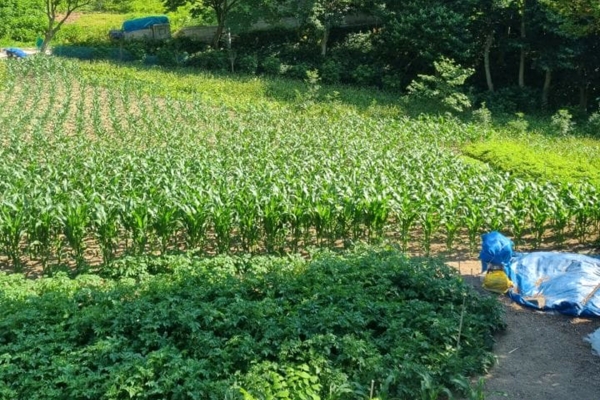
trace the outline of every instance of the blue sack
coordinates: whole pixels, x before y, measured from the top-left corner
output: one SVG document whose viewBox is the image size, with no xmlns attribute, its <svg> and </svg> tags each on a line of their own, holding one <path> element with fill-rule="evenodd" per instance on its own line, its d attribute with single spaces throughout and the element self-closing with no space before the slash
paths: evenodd
<svg viewBox="0 0 600 400">
<path fill-rule="evenodd" d="M 482 272 L 485 272 L 488 268 L 488 264 L 490 264 L 505 267 L 509 264 L 513 255 L 513 247 L 514 245 L 512 241 L 497 231 L 493 231 L 486 234 L 482 235 L 482 249 L 479 256 L 482 263 Z"/>
</svg>

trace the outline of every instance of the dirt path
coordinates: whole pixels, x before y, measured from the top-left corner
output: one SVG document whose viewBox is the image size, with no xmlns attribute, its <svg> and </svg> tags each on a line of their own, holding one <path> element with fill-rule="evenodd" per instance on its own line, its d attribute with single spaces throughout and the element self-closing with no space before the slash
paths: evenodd
<svg viewBox="0 0 600 400">
<path fill-rule="evenodd" d="M 506 296 L 497 296 L 506 309 L 507 330 L 497 336 L 497 340 L 494 350 L 498 361 L 496 365 L 485 378 L 485 393 L 488 400 L 510 399 L 531 400 L 600 400 L 600 356 L 592 355 L 591 344 L 583 340 L 585 336 L 600 328 L 600 318 L 592 319 L 574 318 L 558 314 L 545 313 L 522 307 L 514 303 Z M 481 290 L 481 280 L 477 275 L 480 271 L 480 262 L 475 260 L 460 262 L 460 272 L 473 286 Z M 458 269 L 458 262 L 448 262 Z"/>
</svg>

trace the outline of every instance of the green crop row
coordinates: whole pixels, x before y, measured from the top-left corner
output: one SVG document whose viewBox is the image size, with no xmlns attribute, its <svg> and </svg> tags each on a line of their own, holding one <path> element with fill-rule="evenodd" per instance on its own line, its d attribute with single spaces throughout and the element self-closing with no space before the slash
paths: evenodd
<svg viewBox="0 0 600 400">
<path fill-rule="evenodd" d="M 0 93 L 0 125 L 3 131 L 0 150 L 0 252 L 14 268 L 20 268 L 27 257 L 40 261 L 43 266 L 72 262 L 83 268 L 99 261 L 106 264 L 124 252 L 137 254 L 195 248 L 209 253 L 246 252 L 294 252 L 312 245 L 338 246 L 347 241 L 376 240 L 392 236 L 406 250 L 411 242 L 419 244 L 423 253 L 429 253 L 434 240 L 443 236 L 449 250 L 462 240 L 475 250 L 481 233 L 487 230 L 509 231 L 518 243 L 529 232 L 538 246 L 549 232 L 561 241 L 570 234 L 584 241 L 598 234 L 600 222 L 599 192 L 594 185 L 560 185 L 527 181 L 462 161 L 443 146 L 475 139 L 479 134 L 477 127 L 447 117 L 410 119 L 404 117 L 368 116 L 334 103 L 328 110 L 258 101 L 218 105 L 214 98 L 198 92 L 183 97 L 156 95 L 150 82 L 114 80 L 95 82 L 74 63 L 65 63 L 43 57 L 36 60 L 9 63 L 9 78 Z"/>
<path fill-rule="evenodd" d="M 114 264 L 112 272 L 126 271 L 129 278 L 110 280 L 93 275 L 82 275 L 72 280 L 63 275 L 31 281 L 15 274 L 0 276 L 0 398 L 54 399 L 81 398 L 106 399 L 240 399 L 244 398 L 319 399 L 368 399 L 370 394 L 382 399 L 436 398 L 443 393 L 462 391 L 466 376 L 481 373 L 492 364 L 492 333 L 503 326 L 500 305 L 490 297 L 481 297 L 450 268 L 437 259 L 409 260 L 397 251 L 388 249 L 361 249 L 341 255 L 317 254 L 310 263 L 299 258 L 229 257 L 202 259 L 181 256 L 157 258 L 126 259 Z"/>
</svg>

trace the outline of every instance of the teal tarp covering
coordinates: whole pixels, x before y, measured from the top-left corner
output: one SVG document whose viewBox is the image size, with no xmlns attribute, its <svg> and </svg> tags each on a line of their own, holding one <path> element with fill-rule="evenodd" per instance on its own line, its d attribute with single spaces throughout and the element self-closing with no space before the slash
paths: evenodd
<svg viewBox="0 0 600 400">
<path fill-rule="evenodd" d="M 482 236 L 482 249 L 480 255 L 484 272 L 488 263 L 503 267 L 508 277 L 515 285 L 507 292 L 510 298 L 520 304 L 541 310 L 555 311 L 572 316 L 595 317 L 600 317 L 600 258 L 595 256 L 588 256 L 580 254 L 551 252 L 516 253 L 512 251 L 513 242 L 498 232 L 493 231 Z"/>
<path fill-rule="evenodd" d="M 515 301 L 520 304 L 542 310 L 553 310 L 567 315 L 587 317 L 600 317 L 600 259 L 579 254 L 544 252 L 535 252 L 527 254 L 516 254 L 509 266 L 504 270 L 515 286 L 509 290 L 508 295 Z"/>
<path fill-rule="evenodd" d="M 165 24 L 169 23 L 168 16 L 149 16 L 151 17 L 146 17 L 129 20 L 124 22 L 122 28 L 124 32 L 129 32 L 147 29 L 154 25 L 161 24 Z"/>
</svg>

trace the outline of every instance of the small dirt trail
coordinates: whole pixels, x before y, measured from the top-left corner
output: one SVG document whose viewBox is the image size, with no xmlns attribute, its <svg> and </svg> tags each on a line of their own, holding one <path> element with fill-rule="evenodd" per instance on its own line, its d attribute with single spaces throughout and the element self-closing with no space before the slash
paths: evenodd
<svg viewBox="0 0 600 400">
<path fill-rule="evenodd" d="M 541 312 L 518 305 L 505 296 L 497 295 L 484 291 L 481 286 L 481 280 L 477 275 L 482 267 L 478 260 L 468 260 L 460 262 L 460 268 L 457 262 L 447 262 L 458 269 L 466 280 L 478 290 L 498 298 L 505 308 L 507 329 L 497 335 L 494 350 L 498 362 L 485 377 L 485 392 L 487 400 L 511 399 L 528 400 L 600 400 L 600 356 L 592 354 L 591 345 L 583 339 L 600 327 L 600 318 L 590 319 L 575 318 L 559 314 Z"/>
</svg>

